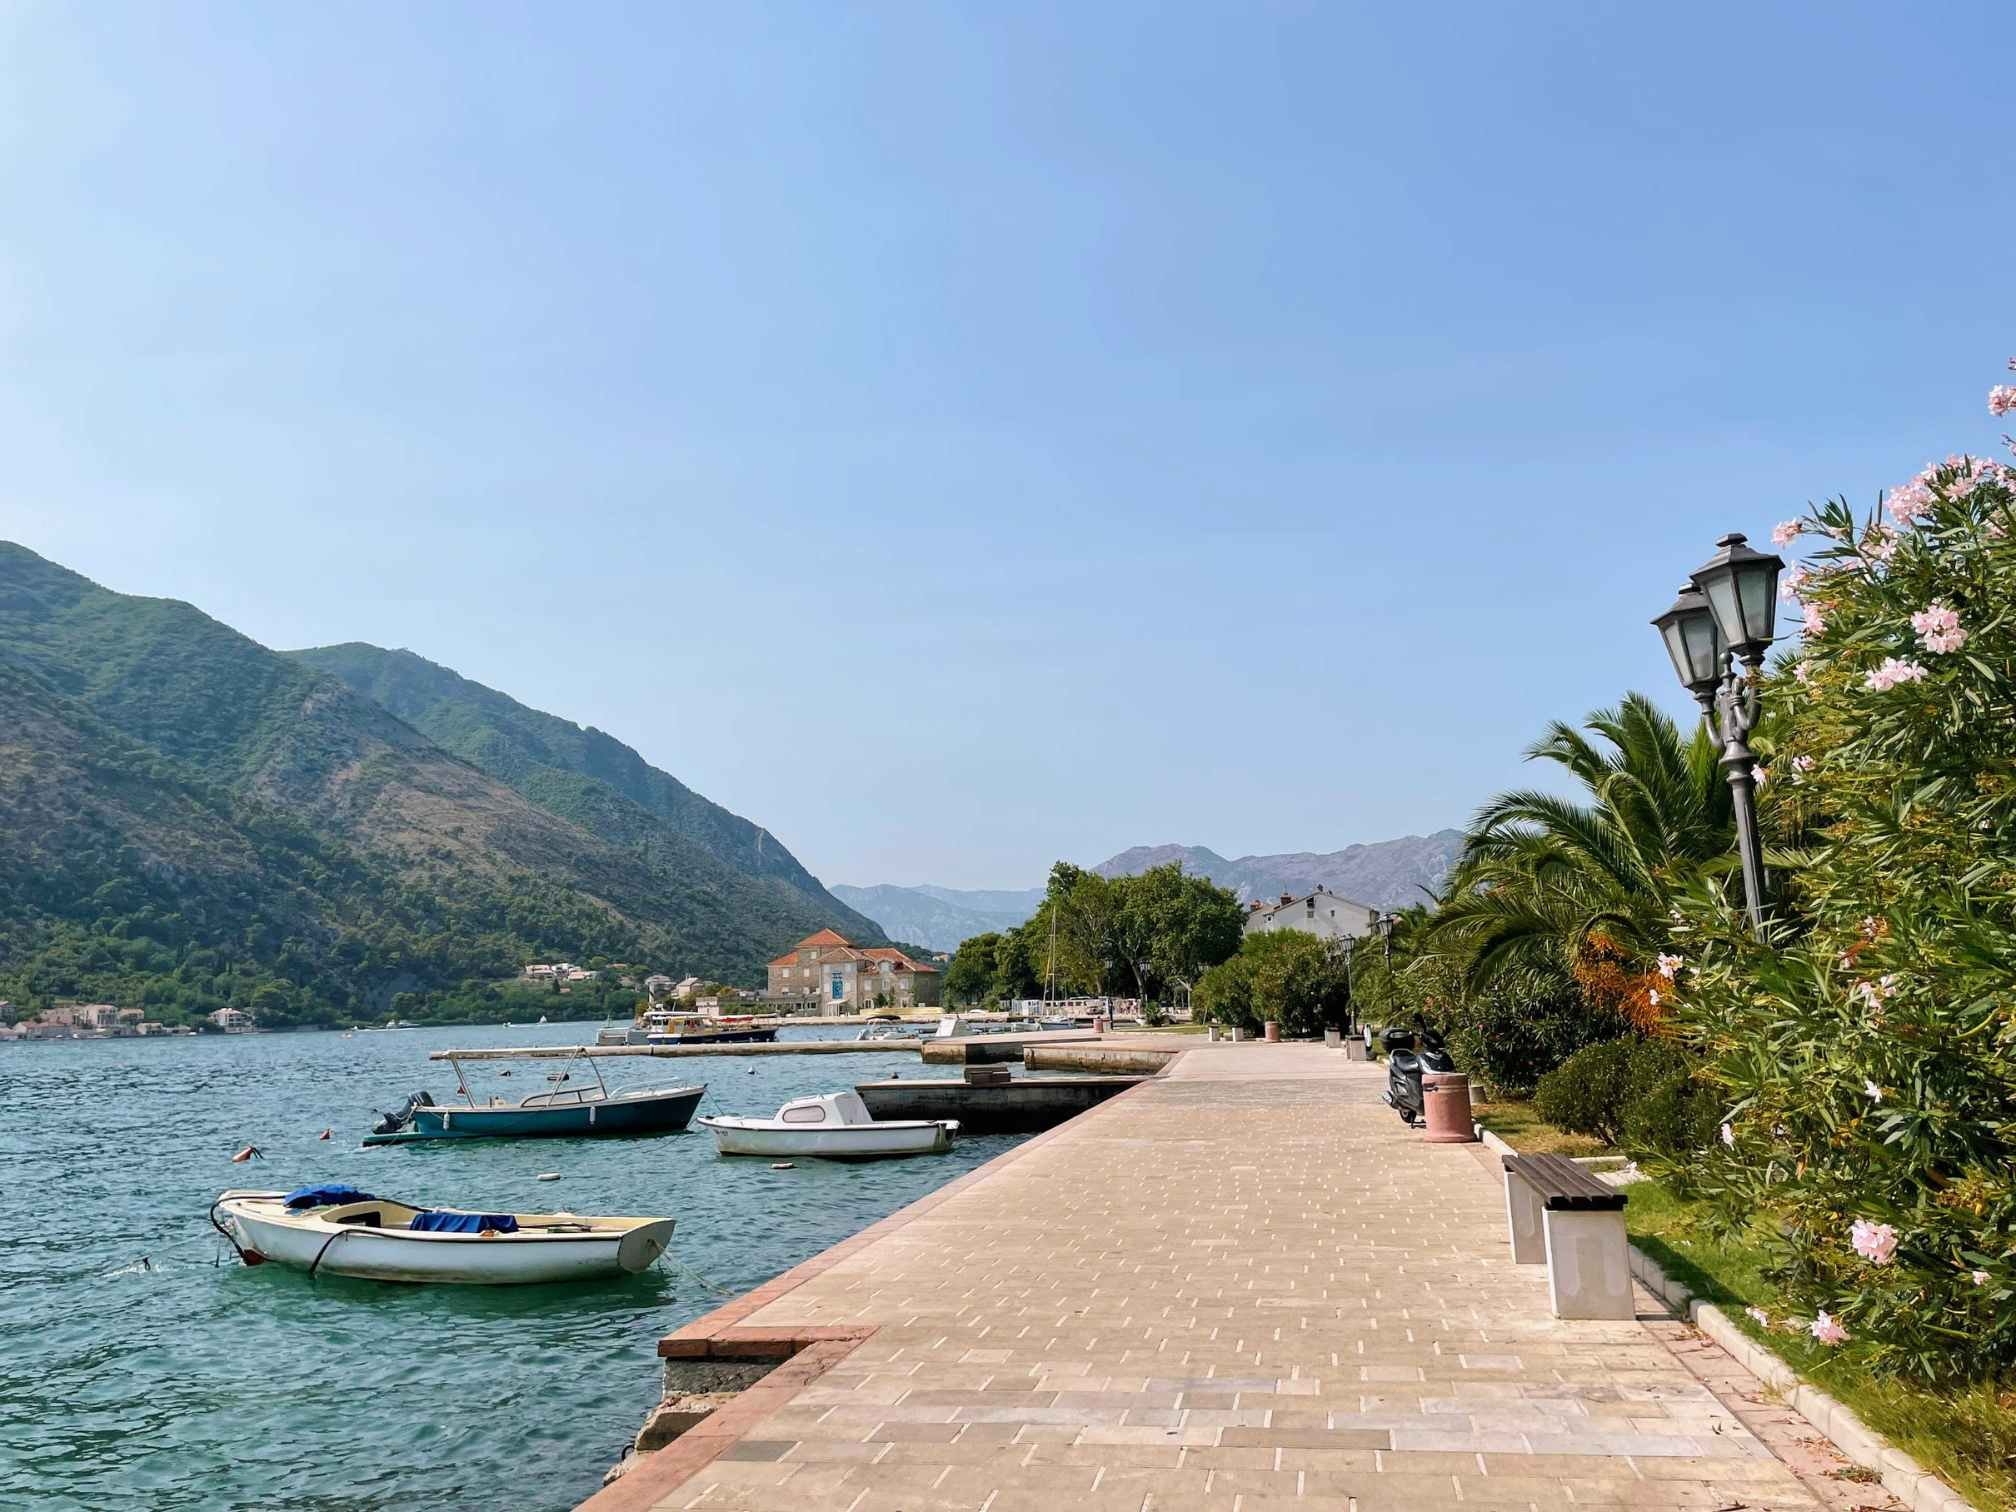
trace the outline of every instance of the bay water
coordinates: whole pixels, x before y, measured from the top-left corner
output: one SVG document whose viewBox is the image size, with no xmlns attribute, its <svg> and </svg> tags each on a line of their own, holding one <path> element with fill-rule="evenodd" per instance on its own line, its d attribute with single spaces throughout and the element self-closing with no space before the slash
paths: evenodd
<svg viewBox="0 0 2016 1512">
<path fill-rule="evenodd" d="M 658 1397 L 655 1339 L 1018 1143 L 1017 1136 L 963 1137 L 950 1155 L 858 1165 L 805 1161 L 779 1172 L 760 1160 L 719 1158 L 705 1130 L 644 1138 L 443 1142 L 363 1149 L 358 1137 L 420 1087 L 446 1102 L 455 1080 L 430 1049 L 579 1043 L 593 1026 L 566 1024 L 0 1045 L 0 1507 L 36 1509 L 241 1509 L 361 1512 L 398 1507 L 564 1509 L 593 1492 Z M 679 1221 L 671 1253 L 646 1275 L 587 1285 L 492 1288 L 388 1285 L 240 1263 L 204 1217 L 218 1192 L 234 1187 L 282 1190 L 330 1180 L 424 1205 L 491 1210 L 673 1215 Z M 708 1084 L 700 1112 L 769 1115 L 786 1099 L 923 1071 L 911 1053 L 602 1060 L 611 1088 Z M 543 1089 L 552 1061 L 470 1069 L 472 1087 L 515 1097 Z M 784 1037 L 828 1038 L 853 1032 L 804 1026 Z M 264 1158 L 237 1166 L 228 1157 L 250 1142 Z"/>
</svg>

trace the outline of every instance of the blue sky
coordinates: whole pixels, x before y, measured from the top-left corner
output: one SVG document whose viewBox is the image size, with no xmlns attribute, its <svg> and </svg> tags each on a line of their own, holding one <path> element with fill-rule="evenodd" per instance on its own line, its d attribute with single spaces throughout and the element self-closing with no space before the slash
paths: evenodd
<svg viewBox="0 0 2016 1512">
<path fill-rule="evenodd" d="M 1181 840 L 1232 853 L 1323 848 L 1460 823 L 1489 792 L 1529 777 L 1517 754 L 1543 723 L 1645 688 L 1685 711 L 1647 620 L 1728 528 L 1759 536 L 1814 496 L 1873 493 L 1947 451 L 1996 447 L 1982 397 L 2012 351 L 2012 162 L 2001 7 L 1336 5 L 121 6 L 10 5 L 0 17 L 0 339 L 0 532 L 120 590 L 185 598 L 274 647 L 357 639 L 410 648 L 538 706 L 611 731 L 706 794 L 767 824 L 827 881 L 1031 885 L 1056 855 L 1092 862 L 1128 844 Z"/>
</svg>

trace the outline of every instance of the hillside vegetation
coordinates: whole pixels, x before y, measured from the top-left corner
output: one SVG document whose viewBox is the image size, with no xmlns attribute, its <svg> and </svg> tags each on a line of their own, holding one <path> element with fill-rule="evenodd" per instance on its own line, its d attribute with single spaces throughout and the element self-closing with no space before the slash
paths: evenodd
<svg viewBox="0 0 2016 1512">
<path fill-rule="evenodd" d="M 185 604 L 117 595 L 18 546 L 0 542 L 0 996 L 28 1009 L 73 996 L 143 1006 L 171 1018 L 228 1004 L 254 1007 L 271 1023 L 323 1023 L 384 1014 L 398 992 L 417 1017 L 541 957 L 606 958 L 751 984 L 777 949 L 828 923 L 867 937 L 859 916 L 808 894 L 783 875 L 746 875 L 690 839 L 668 833 L 647 844 L 621 844 L 527 798 L 333 677 L 261 646 Z"/>
</svg>

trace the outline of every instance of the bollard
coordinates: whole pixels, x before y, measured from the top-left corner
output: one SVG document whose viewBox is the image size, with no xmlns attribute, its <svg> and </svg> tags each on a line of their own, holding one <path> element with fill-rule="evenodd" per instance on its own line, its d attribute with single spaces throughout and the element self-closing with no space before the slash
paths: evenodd
<svg viewBox="0 0 2016 1512">
<path fill-rule="evenodd" d="M 1278 1021 L 1265 1021 L 1263 1028 L 1263 1039 L 1270 1044 L 1280 1041 L 1280 1026 Z"/>
<path fill-rule="evenodd" d="M 1468 1077 L 1460 1072 L 1431 1072 L 1423 1074 L 1422 1085 L 1426 1132 L 1424 1141 L 1434 1143 L 1462 1143 L 1475 1142 Z"/>
</svg>

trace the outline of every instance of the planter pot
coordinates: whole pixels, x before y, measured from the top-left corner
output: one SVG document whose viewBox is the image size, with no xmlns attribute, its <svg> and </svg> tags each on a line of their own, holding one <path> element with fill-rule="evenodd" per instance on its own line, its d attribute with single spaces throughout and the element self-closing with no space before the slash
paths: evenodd
<svg viewBox="0 0 2016 1512">
<path fill-rule="evenodd" d="M 1334 1028 L 1324 1030 L 1324 1042 L 1327 1048 L 1338 1048 L 1341 1043 L 1341 1032 Z"/>
<path fill-rule="evenodd" d="M 1274 1043 L 1280 1041 L 1280 1026 L 1278 1021 L 1269 1021 L 1264 1024 L 1264 1041 Z"/>
</svg>

